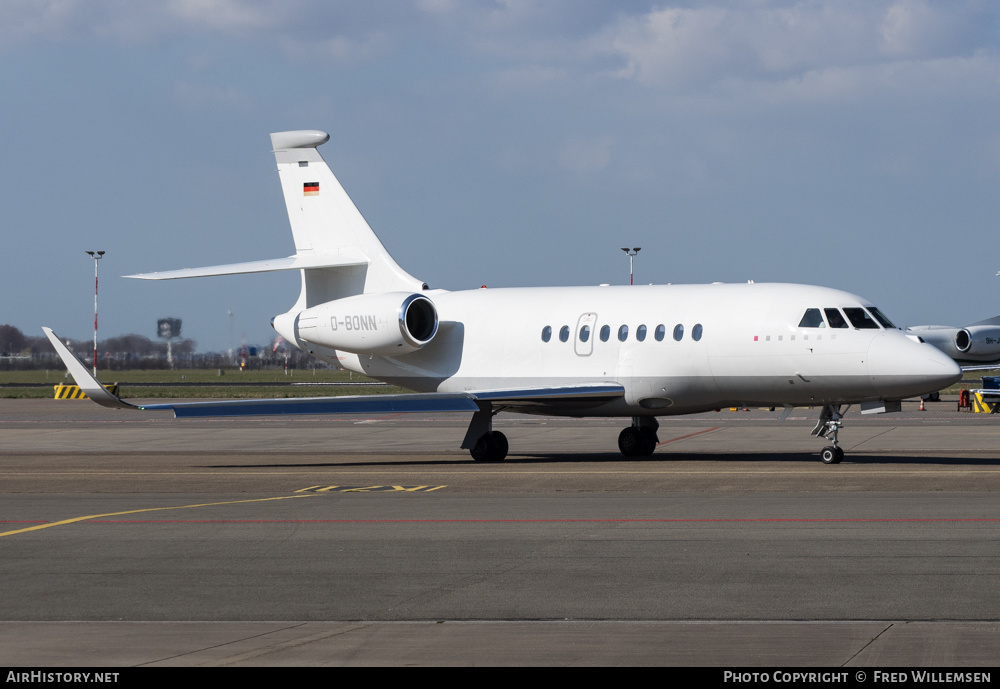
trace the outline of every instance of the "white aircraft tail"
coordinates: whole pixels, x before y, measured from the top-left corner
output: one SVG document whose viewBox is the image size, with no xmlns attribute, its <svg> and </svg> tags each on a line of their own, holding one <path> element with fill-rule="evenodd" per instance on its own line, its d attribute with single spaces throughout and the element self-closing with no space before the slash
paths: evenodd
<svg viewBox="0 0 1000 689">
<path fill-rule="evenodd" d="M 293 311 L 297 311 L 340 298 L 362 294 L 426 290 L 426 285 L 404 271 L 391 257 L 318 152 L 317 147 L 329 140 L 329 134 L 314 130 L 271 133 L 271 139 L 296 251 L 292 257 L 126 276 L 147 279 L 172 279 L 286 270 L 301 270 L 302 290 Z"/>
<path fill-rule="evenodd" d="M 392 259 L 319 153 L 317 147 L 329 139 L 328 133 L 312 130 L 271 133 L 271 139 L 296 250 L 296 257 L 340 257 L 344 263 L 335 267 L 303 270 L 303 289 L 299 307 L 305 308 L 337 298 L 359 294 L 422 290 L 423 283 L 409 275 Z"/>
</svg>

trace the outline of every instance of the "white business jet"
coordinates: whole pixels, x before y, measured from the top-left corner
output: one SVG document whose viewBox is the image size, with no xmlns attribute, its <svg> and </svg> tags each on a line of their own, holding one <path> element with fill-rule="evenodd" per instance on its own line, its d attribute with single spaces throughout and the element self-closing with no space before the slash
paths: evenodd
<svg viewBox="0 0 1000 689">
<path fill-rule="evenodd" d="M 296 251 L 288 258 L 129 276 L 156 280 L 288 270 L 301 273 L 301 293 L 292 309 L 271 319 L 274 329 L 296 347 L 349 370 L 413 390 L 417 394 L 171 403 L 135 406 L 121 400 L 101 385 L 49 328 L 45 332 L 85 394 L 108 407 L 173 410 L 176 417 L 298 414 L 472 411 L 471 423 L 462 443 L 476 461 L 501 461 L 509 451 L 506 437 L 492 428 L 492 417 L 502 411 L 581 417 L 592 416 L 632 418 L 618 438 L 624 456 L 650 456 L 657 444 L 658 417 L 702 412 L 736 405 L 785 407 L 785 417 L 795 405 L 822 408 L 814 434 L 831 442 L 820 454 L 824 463 L 837 464 L 845 456 L 837 438 L 848 405 L 859 404 L 864 414 L 900 410 L 900 399 L 939 390 L 962 378 L 960 368 L 940 351 L 899 330 L 870 302 L 849 293 L 820 287 L 785 284 L 736 284 L 479 289 L 455 292 L 433 289 L 407 273 L 391 258 L 316 149 L 330 138 L 325 132 L 307 130 L 271 134 Z"/>
</svg>

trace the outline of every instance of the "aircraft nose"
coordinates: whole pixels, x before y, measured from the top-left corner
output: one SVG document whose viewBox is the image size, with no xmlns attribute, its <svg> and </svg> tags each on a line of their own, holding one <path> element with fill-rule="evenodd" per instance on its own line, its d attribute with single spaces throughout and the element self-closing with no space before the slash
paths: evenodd
<svg viewBox="0 0 1000 689">
<path fill-rule="evenodd" d="M 875 389 L 884 399 L 899 399 L 931 393 L 949 386 L 962 378 L 961 368 L 949 357 L 932 345 L 915 341 L 897 331 L 888 331 L 873 340 L 869 348 L 867 362 L 870 378 Z"/>
</svg>

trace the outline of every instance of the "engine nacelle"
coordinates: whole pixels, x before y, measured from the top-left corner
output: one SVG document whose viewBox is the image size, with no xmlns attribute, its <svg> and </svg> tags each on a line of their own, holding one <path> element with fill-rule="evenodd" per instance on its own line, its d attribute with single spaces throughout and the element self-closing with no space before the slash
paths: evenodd
<svg viewBox="0 0 1000 689">
<path fill-rule="evenodd" d="M 414 293 L 394 292 L 395 293 L 358 295 L 335 300 L 305 310 L 299 313 L 295 321 L 295 334 L 298 339 L 317 345 L 358 354 L 396 355 L 416 351 L 430 342 L 438 330 L 438 316 L 433 302 L 426 296 Z"/>
<path fill-rule="evenodd" d="M 989 363 L 988 362 L 1000 361 L 1000 325 L 971 325 L 964 328 L 956 328 L 944 326 L 920 326 L 906 329 L 912 334 L 917 335 L 926 342 L 936 347 L 954 359 L 961 361 Z"/>
<path fill-rule="evenodd" d="M 963 357 L 979 360 L 994 360 L 1000 358 L 1000 326 L 994 325 L 971 325 L 962 329 L 956 334 L 955 343 L 956 347 Z"/>
</svg>

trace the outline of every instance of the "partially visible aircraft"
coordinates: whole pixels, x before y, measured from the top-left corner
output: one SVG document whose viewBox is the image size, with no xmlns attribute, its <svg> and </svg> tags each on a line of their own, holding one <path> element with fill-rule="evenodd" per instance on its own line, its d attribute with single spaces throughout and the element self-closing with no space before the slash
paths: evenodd
<svg viewBox="0 0 1000 689">
<path fill-rule="evenodd" d="M 737 284 L 480 289 L 452 292 L 433 288 L 408 274 L 391 258 L 316 149 L 330 138 L 325 132 L 306 130 L 271 134 L 296 252 L 286 258 L 128 276 L 156 280 L 288 270 L 301 273 L 301 292 L 292 309 L 271 319 L 273 328 L 288 342 L 329 363 L 413 390 L 415 394 L 132 405 L 109 393 L 48 327 L 44 330 L 82 390 L 100 405 L 119 408 L 172 410 L 177 417 L 291 414 L 471 411 L 471 422 L 461 445 L 478 461 L 501 461 L 508 453 L 507 437 L 492 428 L 492 417 L 503 411 L 579 417 L 594 416 L 632 418 L 617 440 L 623 456 L 650 456 L 657 446 L 658 417 L 695 413 L 739 405 L 770 407 L 821 407 L 820 418 L 812 433 L 831 442 L 820 452 L 823 463 L 838 464 L 845 455 L 837 440 L 846 408 L 857 403 L 865 414 L 899 410 L 901 399 L 939 390 L 962 378 L 960 368 L 939 350 L 899 330 L 870 302 L 847 292 L 812 286 L 784 284 Z"/>
<path fill-rule="evenodd" d="M 925 342 L 934 346 L 956 361 L 965 370 L 981 370 L 993 368 L 1000 364 L 1000 315 L 995 317 L 975 322 L 960 328 L 950 326 L 932 325 L 914 326 L 906 328 L 906 332 L 919 337 Z"/>
</svg>

